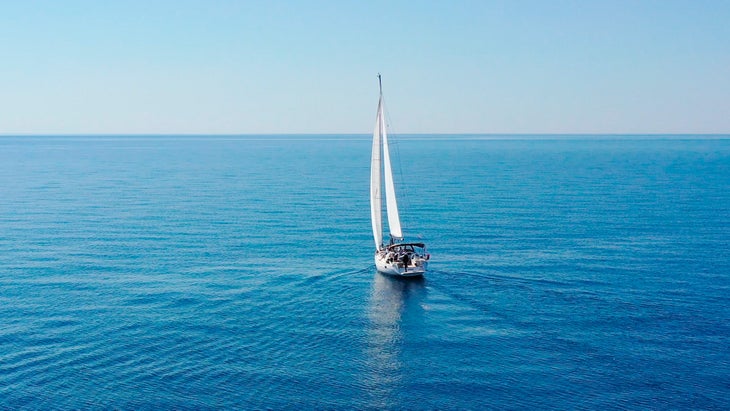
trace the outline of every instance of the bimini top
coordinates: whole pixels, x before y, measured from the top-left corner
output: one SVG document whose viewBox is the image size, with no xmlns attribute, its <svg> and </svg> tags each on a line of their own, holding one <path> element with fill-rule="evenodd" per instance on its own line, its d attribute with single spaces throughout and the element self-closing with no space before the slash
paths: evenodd
<svg viewBox="0 0 730 411">
<path fill-rule="evenodd" d="M 392 248 L 406 246 L 413 246 L 421 248 L 425 248 L 425 244 L 423 243 L 397 243 L 395 244 L 389 245 L 385 248 Z"/>
</svg>

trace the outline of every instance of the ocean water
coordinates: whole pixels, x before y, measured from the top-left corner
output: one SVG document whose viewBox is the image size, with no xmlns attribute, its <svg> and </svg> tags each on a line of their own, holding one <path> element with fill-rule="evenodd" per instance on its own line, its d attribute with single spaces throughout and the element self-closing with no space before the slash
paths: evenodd
<svg viewBox="0 0 730 411">
<path fill-rule="evenodd" d="M 374 270 L 368 200 L 370 136 L 309 136 L 33 136 L 0 138 L 0 409 L 730 409 L 730 136 L 406 136 L 393 147 L 404 231 L 426 242 L 433 257 L 424 279 L 404 280 L 381 276 Z"/>
</svg>

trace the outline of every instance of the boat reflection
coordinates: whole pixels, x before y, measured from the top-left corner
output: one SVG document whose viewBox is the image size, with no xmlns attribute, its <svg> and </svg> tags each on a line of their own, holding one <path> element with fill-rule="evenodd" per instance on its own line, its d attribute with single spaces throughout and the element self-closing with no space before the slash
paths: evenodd
<svg viewBox="0 0 730 411">
<path fill-rule="evenodd" d="M 374 408 L 381 409 L 390 407 L 399 402 L 398 398 L 403 382 L 403 350 L 407 345 L 409 331 L 421 324 L 423 317 L 423 302 L 426 291 L 424 277 L 408 278 L 392 277 L 376 272 L 373 279 L 367 316 L 368 320 L 366 353 L 367 369 L 365 383 L 370 404 Z"/>
</svg>

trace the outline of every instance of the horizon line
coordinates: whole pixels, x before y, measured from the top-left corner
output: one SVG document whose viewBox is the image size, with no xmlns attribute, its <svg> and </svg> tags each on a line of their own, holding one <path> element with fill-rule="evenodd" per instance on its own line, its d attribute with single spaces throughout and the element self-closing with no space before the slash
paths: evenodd
<svg viewBox="0 0 730 411">
<path fill-rule="evenodd" d="M 128 136 L 132 137 L 159 136 L 199 137 L 206 136 L 214 137 L 219 136 L 223 137 L 244 136 L 368 136 L 372 133 L 305 132 L 269 132 L 255 133 L 251 132 L 239 133 L 188 133 L 164 132 L 156 133 L 152 132 L 128 133 L 116 133 L 112 132 L 96 133 L 82 132 L 84 133 L 0 133 L 0 137 L 51 137 L 55 136 L 62 137 L 113 137 Z M 429 133 L 416 133 L 400 132 L 402 133 L 390 133 L 395 136 L 730 136 L 730 132 L 716 133 L 704 133 L 681 132 L 673 133 L 651 132 L 607 132 L 603 133 L 595 132 L 570 132 L 566 133 L 552 132 L 517 132 L 501 133 L 497 132 L 483 133 L 474 132 L 462 133 L 439 132 Z"/>
</svg>

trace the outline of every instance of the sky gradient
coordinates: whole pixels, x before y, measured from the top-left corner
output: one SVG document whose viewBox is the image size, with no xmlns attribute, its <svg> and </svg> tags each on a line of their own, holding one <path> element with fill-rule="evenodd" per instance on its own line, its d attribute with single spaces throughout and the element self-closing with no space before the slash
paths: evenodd
<svg viewBox="0 0 730 411">
<path fill-rule="evenodd" d="M 369 133 L 373 127 L 377 100 L 377 73 L 382 73 L 386 105 L 393 132 L 407 133 L 730 133 L 730 1 L 697 0 L 693 1 L 422 1 L 115 1 L 61 1 L 0 1 L 0 134 L 158 134 Z"/>
</svg>

